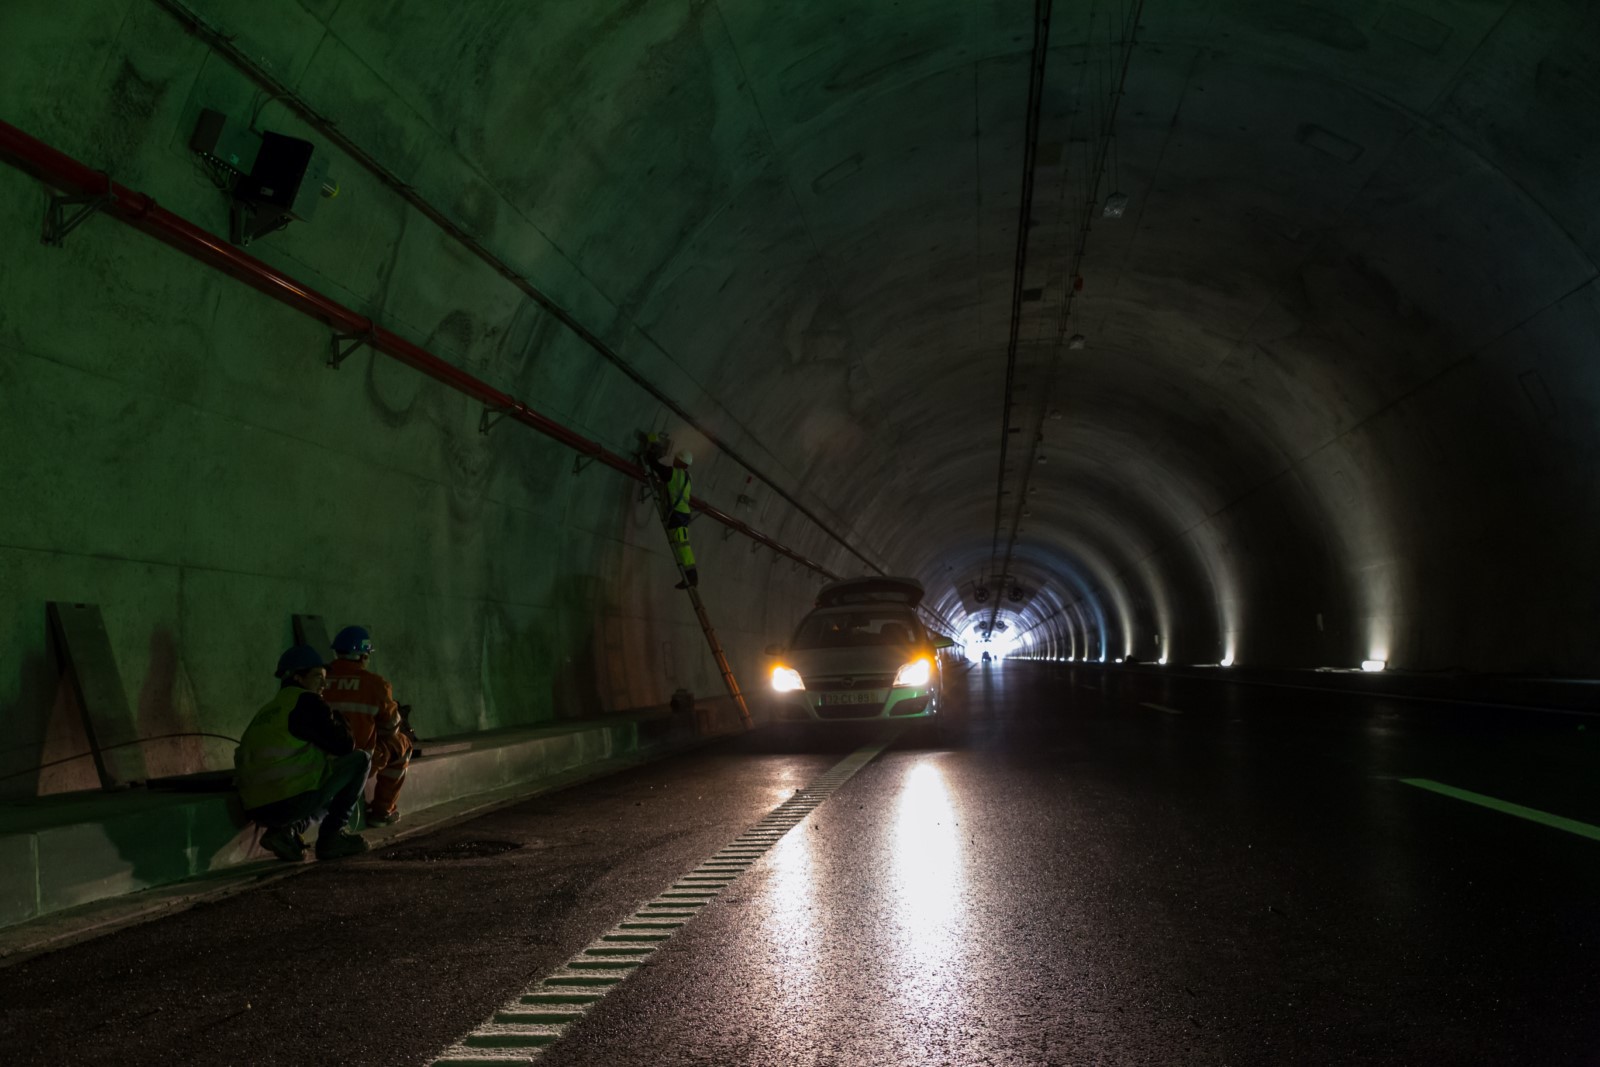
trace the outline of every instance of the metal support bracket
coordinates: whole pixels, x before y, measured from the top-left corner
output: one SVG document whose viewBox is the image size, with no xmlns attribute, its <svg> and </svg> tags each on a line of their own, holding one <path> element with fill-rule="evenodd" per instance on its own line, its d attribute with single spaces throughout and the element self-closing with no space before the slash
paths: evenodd
<svg viewBox="0 0 1600 1067">
<path fill-rule="evenodd" d="M 333 334 L 330 339 L 330 352 L 327 366 L 331 369 L 339 369 L 340 365 L 358 349 L 364 345 L 370 345 L 373 339 L 373 333 L 369 331 L 361 334 Z"/>
<path fill-rule="evenodd" d="M 575 475 L 581 474 L 584 470 L 594 462 L 595 456 L 586 456 L 580 453 L 574 457 L 571 473 Z"/>
<path fill-rule="evenodd" d="M 43 223 L 41 238 L 42 244 L 58 248 L 63 247 L 66 236 L 91 216 L 103 208 L 117 201 L 117 197 L 109 191 L 111 180 L 108 174 L 106 180 L 108 191 L 104 193 L 75 196 L 52 196 Z M 73 207 L 78 209 L 69 216 L 66 211 Z"/>
<path fill-rule="evenodd" d="M 490 408 L 484 408 L 480 416 L 479 433 L 487 435 L 500 420 L 509 412 L 509 408 L 494 409 Z"/>
</svg>

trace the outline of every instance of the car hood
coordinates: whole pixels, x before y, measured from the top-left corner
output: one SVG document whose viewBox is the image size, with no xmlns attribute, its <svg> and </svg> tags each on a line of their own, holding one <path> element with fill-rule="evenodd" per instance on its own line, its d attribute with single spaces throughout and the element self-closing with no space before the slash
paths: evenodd
<svg viewBox="0 0 1600 1067">
<path fill-rule="evenodd" d="M 850 675 L 894 674 L 900 666 L 916 658 L 918 653 L 913 645 L 899 646 L 873 646 L 796 650 L 791 650 L 785 657 L 786 664 L 799 672 L 802 677 L 834 677 Z"/>
</svg>

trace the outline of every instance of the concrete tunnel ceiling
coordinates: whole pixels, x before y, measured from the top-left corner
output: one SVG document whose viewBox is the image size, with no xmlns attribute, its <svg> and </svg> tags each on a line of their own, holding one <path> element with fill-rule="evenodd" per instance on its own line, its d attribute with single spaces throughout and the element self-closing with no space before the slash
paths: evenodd
<svg viewBox="0 0 1600 1067">
<path fill-rule="evenodd" d="M 416 89 L 507 191 L 533 211 L 639 323 L 785 465 L 867 556 L 926 580 L 935 606 L 956 621 L 982 613 L 973 589 L 1023 587 L 1026 603 L 996 597 L 1026 646 L 1208 661 L 1352 664 L 1368 656 L 1417 667 L 1548 668 L 1583 655 L 1576 643 L 1517 623 L 1528 616 L 1588 618 L 1574 585 L 1532 573 L 1513 586 L 1482 572 L 1550 551 L 1506 516 L 1531 506 L 1572 567 L 1594 573 L 1575 536 L 1594 507 L 1543 497 L 1572 481 L 1559 467 L 1574 435 L 1592 457 L 1596 288 L 1600 27 L 1592 6 L 1556 3 L 1145 3 L 1125 53 L 1131 3 L 1054 5 L 1032 154 L 1027 109 L 1036 5 L 926 1 L 913 4 L 657 4 L 502 7 L 441 22 L 430 4 L 389 5 L 387 67 L 413 72 Z M 1022 289 L 1008 468 L 997 485 L 1013 288 Z M 1026 157 L 1034 176 L 1028 254 L 1017 280 L 1016 231 Z M 1128 197 L 1124 218 L 1105 219 L 1100 206 L 1114 192 Z M 1475 605 L 1486 625 L 1466 627 L 1458 614 Z M 1009 577 L 1000 575 L 1016 519 Z"/>
<path fill-rule="evenodd" d="M 866 560 L 925 581 L 931 606 L 959 630 L 995 616 L 1027 654 L 1350 667 L 1372 657 L 1401 667 L 1592 673 L 1600 423 L 1600 9 L 1563 0 L 972 2 L 758 4 L 723 0 L 517 5 L 305 0 L 259 11 L 195 4 L 229 39 L 273 41 L 279 67 L 333 123 L 467 231 L 563 299 L 577 318 L 861 553 L 854 557 L 788 504 L 765 494 L 750 518 L 838 572 L 862 573 Z M 697 451 L 696 486 L 714 505 L 735 508 L 747 470 L 630 382 L 572 373 L 600 360 L 519 294 L 479 293 L 481 263 L 370 198 L 337 204 L 268 253 L 329 259 L 322 278 L 359 293 L 356 264 L 371 255 L 351 227 L 389 227 L 436 275 L 424 302 L 463 302 L 419 342 L 459 359 L 477 332 L 499 336 L 532 400 L 615 447 L 653 412 Z M 135 29 L 166 41 L 181 3 L 154 0 Z M 476 438 L 446 450 L 478 478 L 496 453 Z M 527 475 L 535 507 L 568 508 L 551 478 Z M 745 630 L 789 619 L 792 587 Z M 631 523 L 604 501 L 583 499 L 593 522 Z M 202 69 L 194 101 L 223 83 Z M 250 108 L 276 116 L 271 94 L 258 92 Z M 742 561 L 728 582 L 764 580 Z M 633 593 L 621 617 L 651 617 Z"/>
<path fill-rule="evenodd" d="M 1560 468 L 1575 436 L 1592 457 L 1596 281 L 1600 26 L 1592 6 L 1549 3 L 1145 3 L 1128 53 L 1123 51 L 1131 4 L 1055 4 L 1044 65 L 1008 466 L 997 486 L 1036 7 L 1029 3 L 662 4 L 495 10 L 493 21 L 394 18 L 393 64 L 434 71 L 421 85 L 507 186 L 561 230 L 632 315 L 791 468 L 869 557 L 925 579 L 934 605 L 956 620 L 982 612 L 973 589 L 1023 587 L 1027 603 L 996 597 L 1027 644 L 1110 654 L 1350 666 L 1368 656 L 1417 667 L 1550 668 L 1582 658 L 1580 646 L 1517 620 L 1591 616 L 1573 585 L 1534 572 L 1511 584 L 1483 573 L 1556 550 L 1570 575 L 1595 569 L 1575 543 L 1594 506 L 1550 499 L 1573 480 Z M 1125 217 L 1107 220 L 1098 208 L 1114 192 L 1128 197 Z M 997 576 L 1019 517 L 1009 577 Z M 1532 530 L 1507 518 L 1533 508 Z M 421 62 L 442 47 L 453 62 Z"/>
</svg>

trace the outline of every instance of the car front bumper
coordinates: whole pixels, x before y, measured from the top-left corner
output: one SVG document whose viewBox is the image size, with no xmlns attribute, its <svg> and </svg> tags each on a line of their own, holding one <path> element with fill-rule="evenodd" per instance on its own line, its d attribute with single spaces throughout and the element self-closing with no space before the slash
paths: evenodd
<svg viewBox="0 0 1600 1067">
<path fill-rule="evenodd" d="M 937 690 L 931 686 L 864 690 L 804 690 L 783 694 L 772 694 L 773 717 L 778 721 L 839 722 L 926 718 L 936 715 L 938 709 Z"/>
</svg>

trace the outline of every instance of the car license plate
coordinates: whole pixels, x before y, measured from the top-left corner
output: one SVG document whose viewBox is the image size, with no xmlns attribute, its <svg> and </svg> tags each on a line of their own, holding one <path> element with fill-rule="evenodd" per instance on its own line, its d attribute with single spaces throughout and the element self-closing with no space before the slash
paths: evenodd
<svg viewBox="0 0 1600 1067">
<path fill-rule="evenodd" d="M 875 690 L 862 690 L 860 691 L 844 691 L 823 693 L 821 703 L 825 705 L 858 704 L 868 704 L 881 702 L 883 698 L 880 692 Z"/>
</svg>

